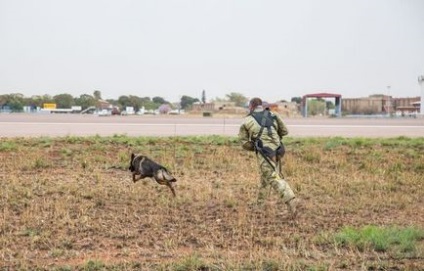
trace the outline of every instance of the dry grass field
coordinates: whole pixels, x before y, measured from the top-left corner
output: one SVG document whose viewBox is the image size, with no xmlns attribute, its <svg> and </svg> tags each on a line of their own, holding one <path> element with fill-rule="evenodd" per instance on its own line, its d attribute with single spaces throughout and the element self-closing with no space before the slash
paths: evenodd
<svg viewBox="0 0 424 271">
<path fill-rule="evenodd" d="M 284 161 L 284 175 L 303 202 L 302 214 L 294 221 L 290 220 L 284 204 L 271 192 L 265 206 L 256 206 L 256 196 L 259 180 L 254 153 L 243 152 L 234 137 L 180 137 L 162 138 L 116 136 L 109 137 L 2 138 L 0 144 L 0 270 L 311 270 L 424 270 L 424 138 L 398 138 L 378 139 L 356 138 L 286 138 L 287 151 Z M 131 152 L 142 153 L 167 166 L 179 180 L 176 184 L 177 197 L 173 198 L 167 187 L 158 185 L 150 179 L 133 184 L 128 169 Z"/>
</svg>

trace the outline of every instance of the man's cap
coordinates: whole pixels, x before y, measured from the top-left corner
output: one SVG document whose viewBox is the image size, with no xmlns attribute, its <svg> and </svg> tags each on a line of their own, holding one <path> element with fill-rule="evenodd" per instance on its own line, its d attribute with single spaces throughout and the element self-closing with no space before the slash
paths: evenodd
<svg viewBox="0 0 424 271">
<path fill-rule="evenodd" d="M 252 98 L 249 103 L 249 105 L 255 108 L 256 107 L 260 105 L 262 105 L 262 100 L 260 98 L 256 97 L 254 98 Z"/>
</svg>

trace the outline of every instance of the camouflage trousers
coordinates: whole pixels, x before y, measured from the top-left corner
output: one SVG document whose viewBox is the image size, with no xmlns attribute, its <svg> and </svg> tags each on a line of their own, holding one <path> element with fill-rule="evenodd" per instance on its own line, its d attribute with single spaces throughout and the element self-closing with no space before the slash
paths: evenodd
<svg viewBox="0 0 424 271">
<path fill-rule="evenodd" d="M 285 204 L 294 198 L 295 198 L 295 195 L 289 184 L 286 182 L 281 172 L 281 163 L 277 162 L 273 160 L 269 159 L 269 163 L 259 152 L 257 158 L 261 176 L 261 183 L 259 188 L 258 199 L 258 204 L 262 204 L 264 201 L 268 193 L 270 187 L 276 191 L 279 195 Z"/>
</svg>

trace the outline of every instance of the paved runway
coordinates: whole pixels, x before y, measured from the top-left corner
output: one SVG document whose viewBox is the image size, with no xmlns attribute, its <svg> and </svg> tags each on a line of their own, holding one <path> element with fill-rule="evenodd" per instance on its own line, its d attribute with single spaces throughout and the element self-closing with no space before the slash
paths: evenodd
<svg viewBox="0 0 424 271">
<path fill-rule="evenodd" d="M 222 135 L 233 136 L 237 135 L 239 127 L 243 119 L 239 117 L 211 117 L 175 116 L 105 116 L 70 114 L 0 114 L 0 137 L 15 137 L 66 136 L 70 135 L 79 136 L 99 135 L 104 136 L 124 134 L 130 136 L 175 136 L 198 135 Z M 349 137 L 396 137 L 400 136 L 413 137 L 424 137 L 424 118 L 297 118 L 293 119 L 289 118 L 284 120 L 289 130 L 289 136 L 294 137 L 334 136 Z"/>
</svg>

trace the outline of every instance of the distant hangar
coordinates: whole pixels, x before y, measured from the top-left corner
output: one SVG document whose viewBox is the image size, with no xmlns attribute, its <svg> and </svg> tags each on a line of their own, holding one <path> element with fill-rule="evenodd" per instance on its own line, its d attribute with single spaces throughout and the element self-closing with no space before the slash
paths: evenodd
<svg viewBox="0 0 424 271">
<path fill-rule="evenodd" d="M 330 98 L 334 98 L 335 100 L 335 114 L 337 117 L 341 117 L 341 100 L 342 96 L 341 94 L 327 93 L 316 93 L 312 94 L 307 94 L 302 97 L 301 107 L 302 115 L 307 118 L 308 107 L 307 109 L 308 105 L 307 100 L 310 98 L 323 98 L 321 99 Z"/>
</svg>

